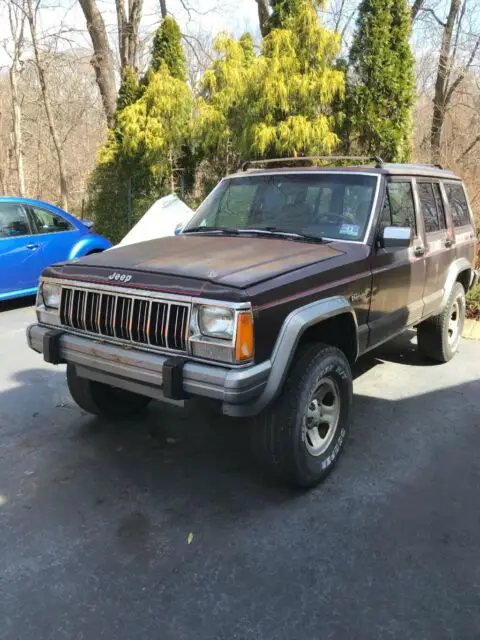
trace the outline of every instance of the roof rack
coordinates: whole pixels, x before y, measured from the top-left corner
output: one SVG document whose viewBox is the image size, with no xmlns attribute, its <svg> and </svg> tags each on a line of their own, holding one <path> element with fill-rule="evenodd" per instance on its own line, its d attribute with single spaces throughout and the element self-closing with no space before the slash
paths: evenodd
<svg viewBox="0 0 480 640">
<path fill-rule="evenodd" d="M 241 165 L 240 170 L 244 172 L 253 167 L 267 167 L 273 165 L 285 164 L 285 166 L 314 166 L 318 163 L 327 163 L 334 164 L 338 162 L 352 161 L 350 162 L 361 161 L 372 163 L 374 162 L 376 168 L 382 168 L 384 164 L 383 158 L 376 156 L 340 156 L 328 155 L 325 156 L 291 157 L 283 158 L 279 158 L 260 160 L 252 160 L 246 161 Z"/>
</svg>

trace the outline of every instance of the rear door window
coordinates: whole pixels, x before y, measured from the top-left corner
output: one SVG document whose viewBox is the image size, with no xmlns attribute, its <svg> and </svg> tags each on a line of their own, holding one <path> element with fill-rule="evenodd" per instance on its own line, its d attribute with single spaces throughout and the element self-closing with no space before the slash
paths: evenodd
<svg viewBox="0 0 480 640">
<path fill-rule="evenodd" d="M 450 208 L 454 226 L 457 227 L 463 226 L 471 224 L 469 209 L 463 186 L 459 183 L 445 183 L 444 185 L 448 201 Z"/>
<path fill-rule="evenodd" d="M 428 182 L 420 182 L 416 185 L 424 221 L 426 233 L 431 233 L 439 231 L 446 228 L 444 213 L 443 216 L 443 221 L 437 205 L 437 198 L 435 194 L 434 186 L 438 188 L 438 186 Z"/>
<path fill-rule="evenodd" d="M 72 224 L 61 216 L 45 209 L 37 207 L 32 207 L 31 209 L 36 228 L 38 234 L 44 234 L 55 233 L 74 230 L 74 228 Z"/>
</svg>

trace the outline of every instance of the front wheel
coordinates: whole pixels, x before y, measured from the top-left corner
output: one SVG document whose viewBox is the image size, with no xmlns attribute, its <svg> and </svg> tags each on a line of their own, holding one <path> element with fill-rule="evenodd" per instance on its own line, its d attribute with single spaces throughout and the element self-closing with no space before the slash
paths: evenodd
<svg viewBox="0 0 480 640">
<path fill-rule="evenodd" d="M 463 331 L 466 307 L 465 291 L 461 283 L 456 282 L 453 288 L 449 299 L 442 313 L 427 319 L 418 326 L 418 347 L 421 354 L 431 360 L 442 363 L 448 362 L 455 355 L 459 345 Z"/>
<path fill-rule="evenodd" d="M 67 368 L 67 381 L 69 390 L 74 400 L 80 408 L 89 413 L 114 420 L 122 418 L 132 417 L 142 411 L 150 401 L 148 397 L 124 390 L 105 384 L 89 380 L 78 376 L 74 365 L 68 363 Z"/>
<path fill-rule="evenodd" d="M 282 392 L 272 405 L 256 418 L 252 427 L 252 442 L 255 454 L 260 463 L 290 485 L 306 488 L 314 486 L 320 482 L 330 473 L 342 452 L 349 430 L 349 417 L 352 400 L 352 376 L 350 366 L 344 354 L 337 348 L 319 344 L 308 344 L 301 348 L 295 359 Z"/>
</svg>

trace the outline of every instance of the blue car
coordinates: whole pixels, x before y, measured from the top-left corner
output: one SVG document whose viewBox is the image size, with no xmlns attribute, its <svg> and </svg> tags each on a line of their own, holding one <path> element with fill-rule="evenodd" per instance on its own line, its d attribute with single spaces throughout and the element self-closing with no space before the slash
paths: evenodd
<svg viewBox="0 0 480 640">
<path fill-rule="evenodd" d="M 55 206 L 37 200 L 15 197 L 0 197 L 0 300 L 32 295 L 36 292 L 40 273 L 48 266 L 60 261 L 69 260 L 105 250 L 112 245 L 108 240 L 92 231 L 92 222 L 81 221 Z"/>
</svg>

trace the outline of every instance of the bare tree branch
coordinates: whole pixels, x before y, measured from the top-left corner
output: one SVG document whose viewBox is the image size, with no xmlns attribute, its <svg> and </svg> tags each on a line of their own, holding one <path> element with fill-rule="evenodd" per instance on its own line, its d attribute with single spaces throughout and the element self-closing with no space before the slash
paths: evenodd
<svg viewBox="0 0 480 640">
<path fill-rule="evenodd" d="M 37 23 L 37 16 L 40 0 L 36 0 L 35 6 L 32 0 L 23 0 L 25 13 L 30 29 L 30 33 L 39 82 L 49 129 L 53 144 L 56 152 L 58 164 L 60 188 L 60 198 L 62 208 L 68 209 L 68 187 L 65 168 L 64 152 L 60 141 L 49 98 L 45 70 L 41 58 L 38 44 L 36 27 Z"/>
<path fill-rule="evenodd" d="M 421 7 L 420 11 L 431 14 L 436 21 L 439 25 L 445 28 L 448 25 L 440 19 L 432 8 L 425 8 Z"/>
<path fill-rule="evenodd" d="M 445 100 L 445 104 L 448 105 L 451 99 L 453 94 L 460 84 L 466 77 L 466 73 L 472 65 L 480 46 L 480 38 L 479 36 L 472 51 L 469 59 L 464 69 L 451 85 L 447 92 Z"/>
<path fill-rule="evenodd" d="M 457 159 L 456 162 L 459 163 L 467 156 L 480 141 L 480 133 L 462 153 Z"/>
<path fill-rule="evenodd" d="M 415 0 L 411 8 L 411 17 L 412 23 L 414 22 L 423 6 L 425 2 L 425 0 Z"/>
</svg>

